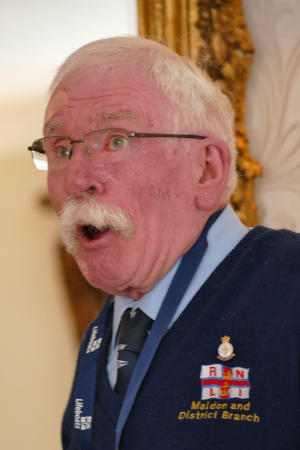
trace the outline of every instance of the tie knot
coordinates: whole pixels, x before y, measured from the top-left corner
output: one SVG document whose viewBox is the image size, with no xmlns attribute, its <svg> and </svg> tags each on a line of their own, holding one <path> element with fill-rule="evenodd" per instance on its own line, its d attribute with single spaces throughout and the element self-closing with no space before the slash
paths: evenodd
<svg viewBox="0 0 300 450">
<path fill-rule="evenodd" d="M 140 352 L 147 337 L 149 331 L 151 327 L 153 321 L 139 308 L 135 309 L 128 308 L 123 314 L 121 318 L 118 336 L 118 348 L 121 349 L 126 345 L 126 350 L 128 350 L 136 352 Z"/>
</svg>

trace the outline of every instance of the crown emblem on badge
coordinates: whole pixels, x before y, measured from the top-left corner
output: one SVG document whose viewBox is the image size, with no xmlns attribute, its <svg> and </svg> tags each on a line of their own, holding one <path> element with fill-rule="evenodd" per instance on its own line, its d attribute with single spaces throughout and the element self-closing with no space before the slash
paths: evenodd
<svg viewBox="0 0 300 450">
<path fill-rule="evenodd" d="M 221 343 L 218 348 L 218 353 L 217 358 L 223 361 L 226 361 L 231 359 L 235 356 L 234 352 L 234 348 L 233 346 L 230 342 L 230 337 L 226 335 L 225 334 L 222 338 L 221 336 Z"/>
</svg>

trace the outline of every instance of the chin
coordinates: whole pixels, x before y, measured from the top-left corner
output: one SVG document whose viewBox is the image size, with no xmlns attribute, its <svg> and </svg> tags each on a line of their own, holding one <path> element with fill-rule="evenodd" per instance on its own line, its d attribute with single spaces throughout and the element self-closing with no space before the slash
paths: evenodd
<svg viewBox="0 0 300 450">
<path fill-rule="evenodd" d="M 115 295 L 121 292 L 126 292 L 127 288 L 127 283 L 124 283 L 124 280 L 121 279 L 121 274 L 114 271 L 110 272 L 106 268 L 102 270 L 97 267 L 93 264 L 90 266 L 87 261 L 75 255 L 76 262 L 81 272 L 86 280 L 90 284 L 95 288 L 100 289 L 105 292 L 111 294 Z"/>
</svg>

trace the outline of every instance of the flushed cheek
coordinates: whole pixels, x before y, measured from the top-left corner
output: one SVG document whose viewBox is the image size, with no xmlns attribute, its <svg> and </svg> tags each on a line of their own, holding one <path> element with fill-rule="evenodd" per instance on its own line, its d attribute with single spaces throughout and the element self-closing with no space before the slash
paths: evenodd
<svg viewBox="0 0 300 450">
<path fill-rule="evenodd" d="M 171 191 L 168 187 L 162 186 L 157 186 L 153 184 L 154 185 L 149 185 L 147 195 L 148 198 L 155 201 L 160 201 L 168 203 L 171 201 L 172 197 L 173 196 Z"/>
</svg>

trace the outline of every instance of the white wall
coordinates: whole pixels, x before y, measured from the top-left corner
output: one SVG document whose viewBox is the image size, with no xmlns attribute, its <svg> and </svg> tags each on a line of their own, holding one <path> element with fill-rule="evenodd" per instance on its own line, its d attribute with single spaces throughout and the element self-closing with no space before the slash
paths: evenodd
<svg viewBox="0 0 300 450">
<path fill-rule="evenodd" d="M 26 148 L 36 138 L 40 136 L 44 108 L 47 98 L 46 92 L 51 78 L 65 57 L 78 47 L 92 40 L 118 34 L 136 34 L 136 21 L 135 0 L 91 0 L 84 2 L 77 0 L 53 0 L 49 1 L 27 0 L 2 0 L 0 6 L 0 25 L 1 59 L 0 82 L 0 170 L 1 228 L 0 345 L 1 362 L 0 379 L 0 393 L 2 405 L 0 416 L 1 429 L 0 438 L 0 450 L 59 450 L 60 446 L 60 421 L 69 391 L 77 352 L 77 343 L 60 274 L 56 250 L 57 236 L 55 215 L 39 206 L 39 200 L 46 192 L 46 174 L 35 170 Z"/>
</svg>

